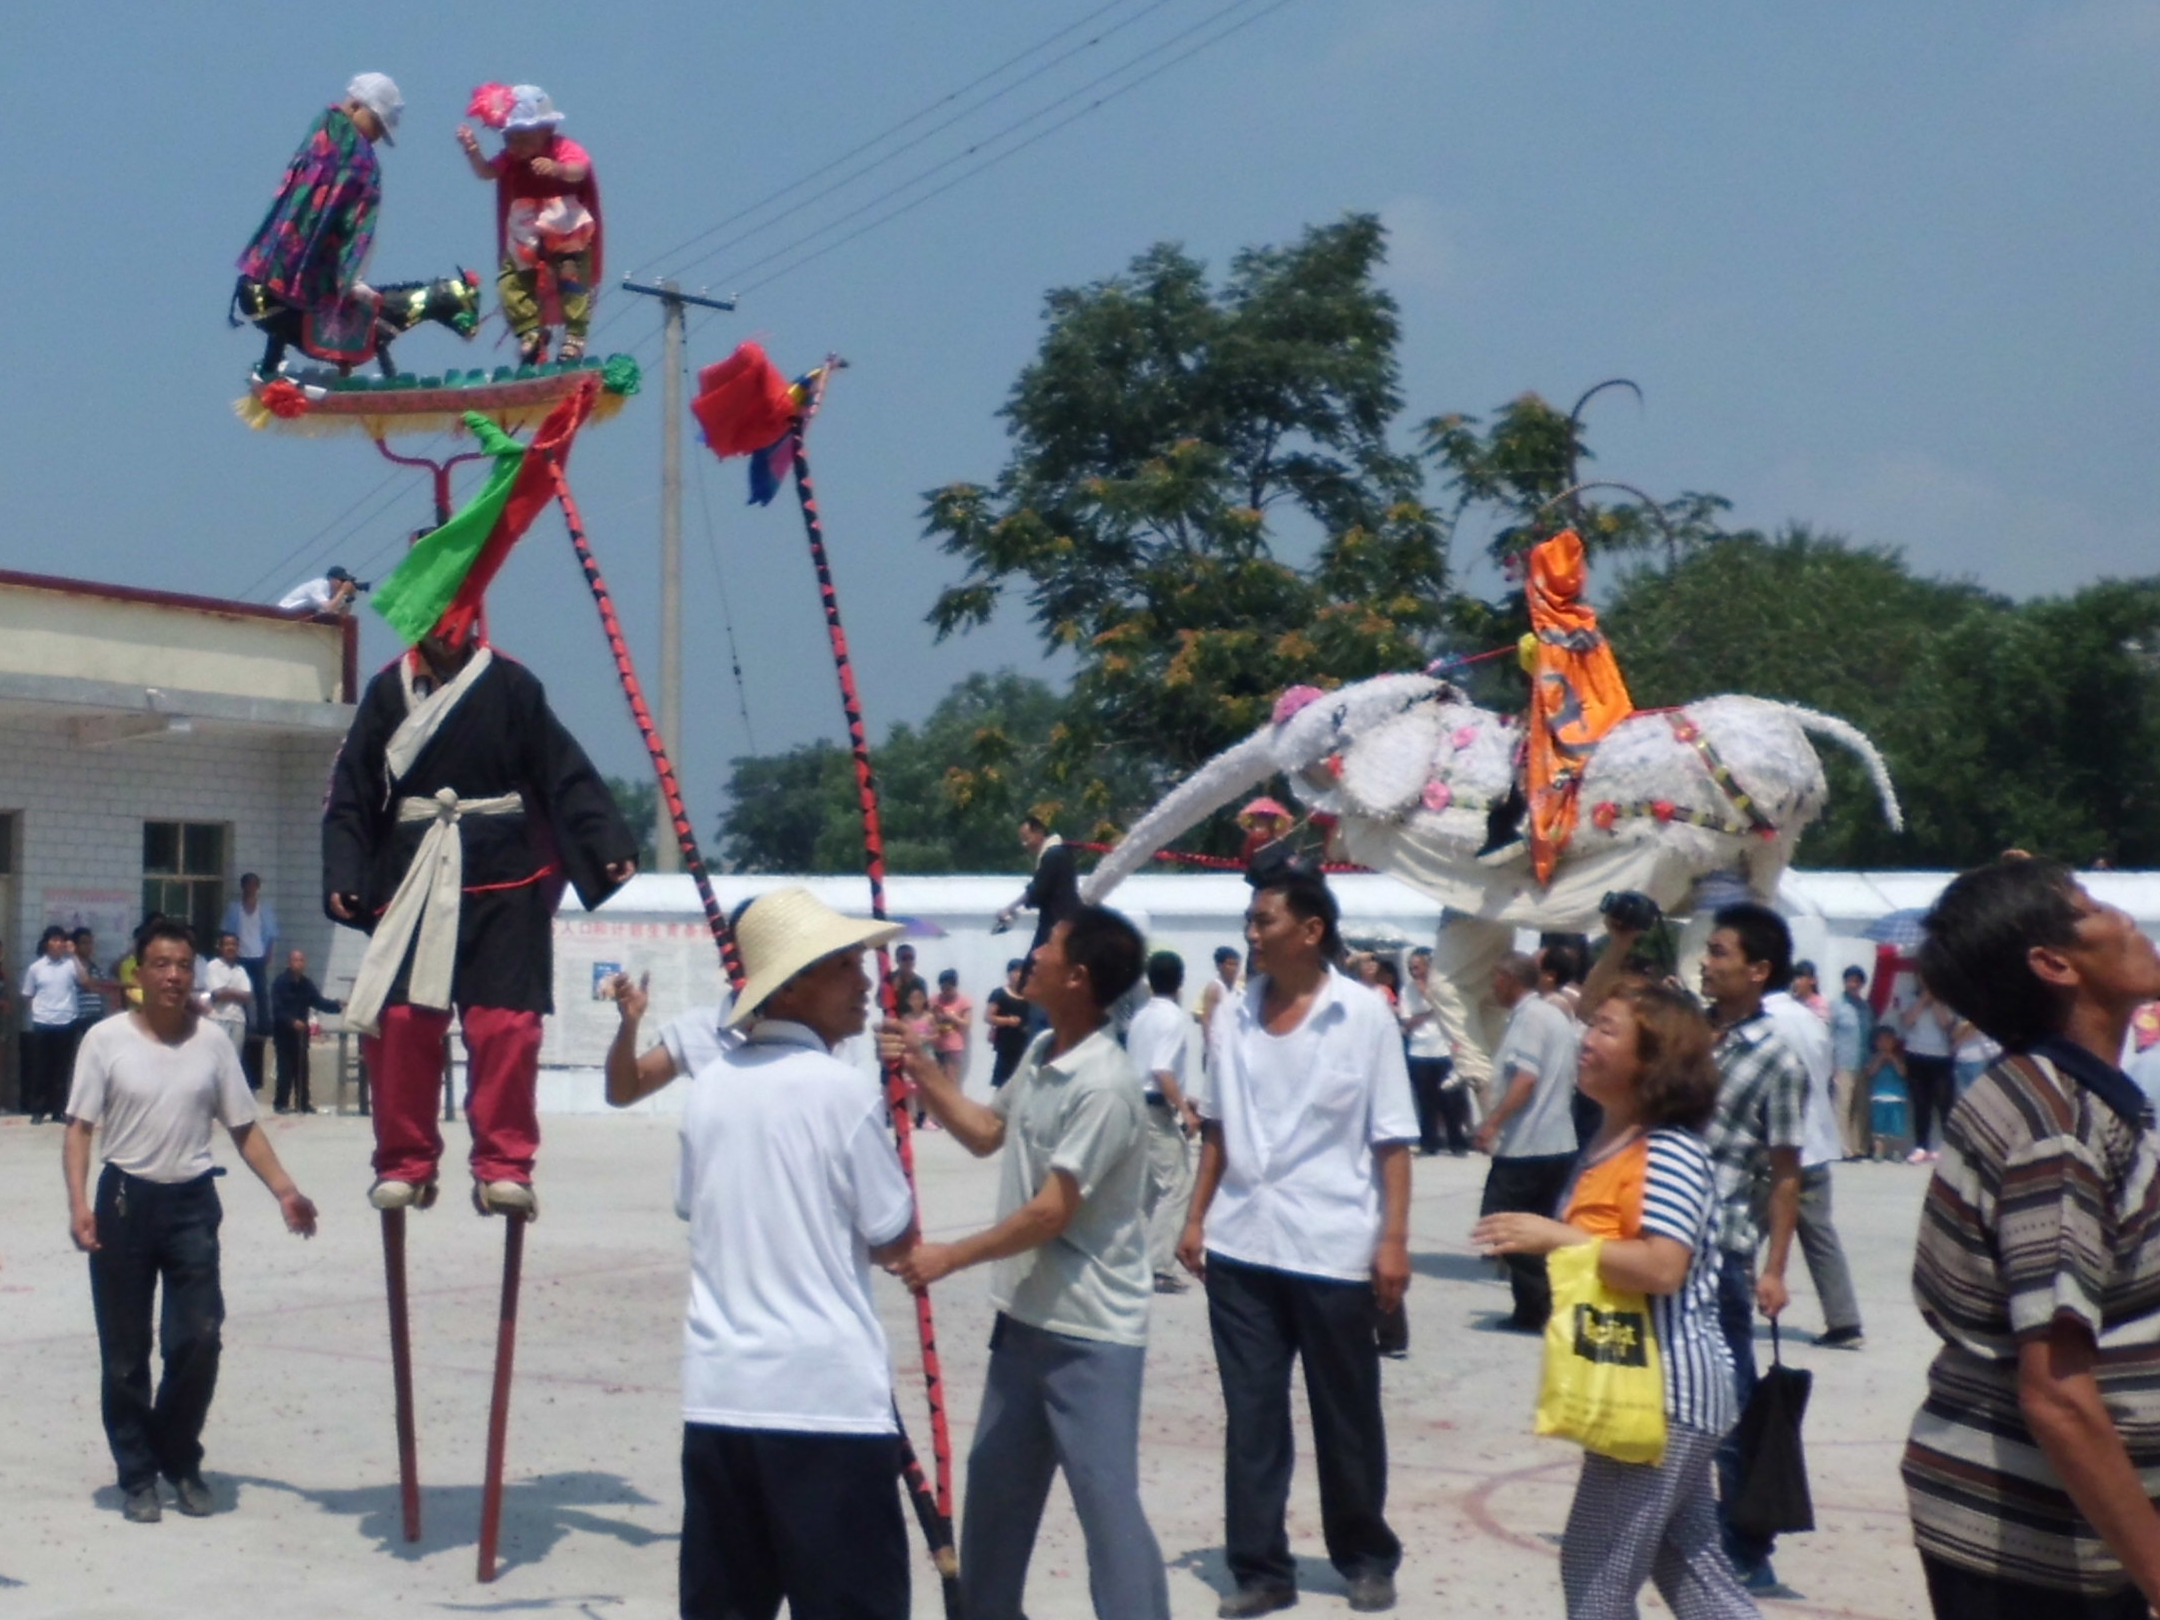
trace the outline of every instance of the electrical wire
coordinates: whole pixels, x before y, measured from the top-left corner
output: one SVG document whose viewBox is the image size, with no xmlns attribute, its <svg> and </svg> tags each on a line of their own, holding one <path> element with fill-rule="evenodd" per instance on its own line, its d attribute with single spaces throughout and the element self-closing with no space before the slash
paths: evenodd
<svg viewBox="0 0 2160 1620">
<path fill-rule="evenodd" d="M 642 280 L 646 271 L 689 250 L 709 237 L 797 189 L 820 178 L 1006 72 L 1010 68 L 1130 1 L 1113 0 L 1049 35 L 843 153 L 648 260 L 632 276 Z M 1157 0 L 1146 9 L 1154 10 L 1166 0 Z"/>
<path fill-rule="evenodd" d="M 695 460 L 696 475 L 707 553 L 716 580 L 728 655 L 749 753 L 755 755 L 758 751 L 747 699 L 747 690 L 723 569 L 720 561 L 708 490 L 704 457 Z"/>
<path fill-rule="evenodd" d="M 1150 0 L 1142 9 L 1064 51 L 1027 74 L 947 118 L 891 150 L 859 166 L 766 219 L 722 239 L 678 267 L 676 275 L 719 256 L 728 249 L 756 237 L 924 145 L 943 132 L 963 122 L 1162 8 L 1172 0 Z M 702 234 L 706 236 L 750 214 L 816 177 L 811 175 L 771 195 Z M 836 165 L 830 164 L 816 173 L 824 174 Z M 693 238 L 686 248 L 703 238 Z"/>
<path fill-rule="evenodd" d="M 972 166 L 937 187 L 892 208 L 817 249 L 785 263 L 767 275 L 737 286 L 742 296 L 782 278 L 937 197 L 1036 144 L 1091 113 L 1290 4 L 1293 0 L 1277 0 L 1242 18 L 1026 138 Z M 988 145 L 1126 70 L 1155 53 L 1146 51 L 1096 80 L 889 191 L 884 198 L 873 200 L 736 271 L 735 276 L 744 276 L 813 241 Z M 1198 26 L 1218 20 L 1252 2 L 1235 0 Z M 1194 31 L 1189 29 L 1175 38 L 1186 38 Z"/>
</svg>

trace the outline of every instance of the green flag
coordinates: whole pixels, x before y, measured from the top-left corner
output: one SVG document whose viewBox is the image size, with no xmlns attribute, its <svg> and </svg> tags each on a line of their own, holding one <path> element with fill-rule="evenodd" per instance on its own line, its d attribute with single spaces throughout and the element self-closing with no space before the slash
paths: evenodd
<svg viewBox="0 0 2160 1620">
<path fill-rule="evenodd" d="M 397 567 L 373 592 L 374 609 L 411 645 L 428 633 L 451 603 L 497 527 L 524 454 L 526 447 L 479 413 L 466 413 L 464 420 L 485 453 L 494 456 L 494 466 L 481 490 L 465 507 L 414 544 Z"/>
</svg>

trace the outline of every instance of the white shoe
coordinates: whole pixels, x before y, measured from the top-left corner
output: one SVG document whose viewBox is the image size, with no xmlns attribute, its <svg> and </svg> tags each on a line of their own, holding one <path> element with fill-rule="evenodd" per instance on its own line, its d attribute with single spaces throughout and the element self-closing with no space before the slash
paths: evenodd
<svg viewBox="0 0 2160 1620">
<path fill-rule="evenodd" d="M 530 1184 L 503 1180 L 482 1183 L 476 1181 L 473 1196 L 476 1210 L 484 1216 L 495 1215 L 515 1216 L 528 1220 L 537 1219 L 538 1210 L 536 1193 Z"/>
<path fill-rule="evenodd" d="M 432 1181 L 420 1184 L 394 1179 L 378 1179 L 369 1190 L 368 1199 L 374 1208 L 385 1211 L 415 1207 L 425 1209 L 432 1206 L 435 1200 L 436 1184 Z"/>
</svg>

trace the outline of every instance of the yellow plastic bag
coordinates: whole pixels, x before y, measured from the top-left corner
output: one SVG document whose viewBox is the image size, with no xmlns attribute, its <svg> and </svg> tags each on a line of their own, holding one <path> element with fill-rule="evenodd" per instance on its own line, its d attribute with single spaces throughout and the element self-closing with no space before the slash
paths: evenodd
<svg viewBox="0 0 2160 1620">
<path fill-rule="evenodd" d="M 1645 1297 L 1608 1288 L 1598 1277 L 1598 1260 L 1603 1240 L 1556 1249 L 1547 1258 L 1554 1307 L 1545 1332 L 1543 1375 L 1535 1421 L 1536 1433 L 1574 1440 L 1590 1450 L 1620 1462 L 1654 1464 L 1661 1462 L 1667 1434 L 1661 1360 Z"/>
</svg>

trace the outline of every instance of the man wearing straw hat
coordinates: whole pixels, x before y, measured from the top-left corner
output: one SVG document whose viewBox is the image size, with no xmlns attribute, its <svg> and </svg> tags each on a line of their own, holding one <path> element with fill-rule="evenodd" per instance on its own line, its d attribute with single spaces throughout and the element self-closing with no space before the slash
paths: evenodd
<svg viewBox="0 0 2160 1620">
<path fill-rule="evenodd" d="M 864 1030 L 870 986 L 863 949 L 896 936 L 900 925 L 842 917 L 800 887 L 760 895 L 737 914 L 734 927 L 748 977 L 728 1019 L 743 1037 L 698 1067 L 683 1112 L 676 1210 L 690 1225 L 691 1283 L 684 1338 L 684 1516 L 680 1556 L 680 1613 L 689 1620 L 776 1613 L 783 1598 L 797 1619 L 904 1620 L 910 1610 L 908 1556 L 898 1485 L 900 1456 L 888 1346 L 871 1295 L 869 1264 L 900 1262 L 917 1243 L 915 1213 L 877 1081 L 831 1055 L 836 1044 Z"/>
</svg>

